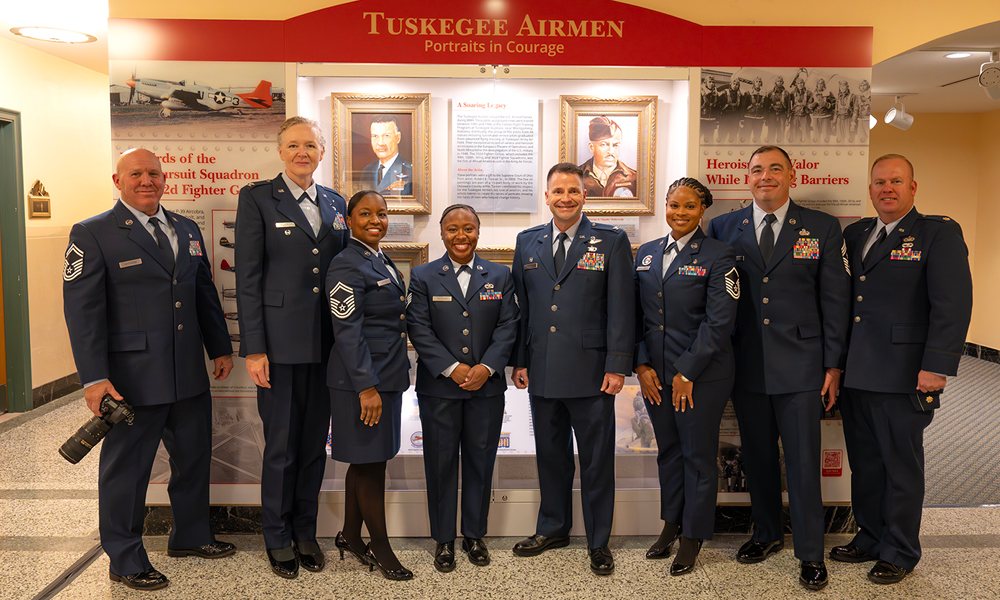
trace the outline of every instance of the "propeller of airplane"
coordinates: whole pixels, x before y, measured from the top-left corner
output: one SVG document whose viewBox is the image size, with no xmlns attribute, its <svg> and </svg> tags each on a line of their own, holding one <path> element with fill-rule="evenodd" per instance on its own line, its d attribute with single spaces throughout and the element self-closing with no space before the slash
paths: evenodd
<svg viewBox="0 0 1000 600">
<path fill-rule="evenodd" d="M 135 87 L 136 67 L 134 67 L 133 72 L 131 78 L 127 82 L 130 88 L 128 104 L 130 107 L 133 103 L 133 99 L 136 92 Z"/>
</svg>

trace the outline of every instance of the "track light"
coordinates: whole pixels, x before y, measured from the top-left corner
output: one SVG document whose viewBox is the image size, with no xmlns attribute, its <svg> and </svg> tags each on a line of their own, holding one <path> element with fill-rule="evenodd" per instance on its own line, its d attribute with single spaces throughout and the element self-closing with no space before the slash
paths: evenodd
<svg viewBox="0 0 1000 600">
<path fill-rule="evenodd" d="M 912 115 L 905 113 L 905 106 L 900 100 L 900 96 L 895 96 L 895 101 L 892 108 L 887 111 L 884 119 L 885 123 L 893 126 L 905 131 L 910 128 L 914 119 Z M 899 104 L 900 109 L 895 108 L 896 104 Z"/>
</svg>

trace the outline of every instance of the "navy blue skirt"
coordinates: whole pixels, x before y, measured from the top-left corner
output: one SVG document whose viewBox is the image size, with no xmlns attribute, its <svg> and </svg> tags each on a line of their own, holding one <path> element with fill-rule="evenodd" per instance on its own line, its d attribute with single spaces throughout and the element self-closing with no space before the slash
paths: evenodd
<svg viewBox="0 0 1000 600">
<path fill-rule="evenodd" d="M 379 392 L 383 405 L 382 413 L 378 425 L 368 427 L 360 418 L 361 411 L 359 396 L 356 392 L 329 388 L 331 403 L 331 456 L 333 460 L 353 464 L 373 463 L 386 461 L 394 457 L 399 451 L 401 442 L 401 416 L 402 392 Z"/>
</svg>

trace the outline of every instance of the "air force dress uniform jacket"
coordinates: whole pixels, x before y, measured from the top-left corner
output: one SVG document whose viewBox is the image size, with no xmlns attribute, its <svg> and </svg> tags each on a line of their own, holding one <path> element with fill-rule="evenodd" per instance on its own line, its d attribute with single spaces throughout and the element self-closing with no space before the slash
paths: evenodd
<svg viewBox="0 0 1000 600">
<path fill-rule="evenodd" d="M 108 378 L 128 403 L 138 407 L 172 403 L 204 393 L 210 389 L 203 347 L 212 359 L 232 353 L 232 347 L 200 231 L 194 221 L 164 210 L 176 231 L 179 249 L 173 273 L 169 269 L 152 235 L 119 200 L 113 209 L 77 224 L 71 230 L 64 274 L 64 311 L 80 379 L 85 383 Z"/>
<path fill-rule="evenodd" d="M 411 274 L 407 312 L 409 336 L 418 354 L 416 393 L 443 398 L 470 398 L 474 396 L 493 396 L 505 394 L 507 385 L 503 374 L 515 344 L 519 321 L 511 272 L 507 267 L 476 257 L 467 292 L 463 295 L 450 258 L 446 255 L 428 264 L 416 267 Z M 449 377 L 441 373 L 456 362 L 470 365 L 485 364 L 496 372 L 476 391 L 463 390 Z"/>
<path fill-rule="evenodd" d="M 553 398 L 591 397 L 600 392 L 605 373 L 631 373 L 634 344 L 634 290 L 631 248 L 626 234 L 608 225 L 591 223 L 583 214 L 576 236 L 568 250 L 562 272 L 555 273 L 553 254 L 553 225 L 545 224 L 527 229 L 518 234 L 512 269 L 521 314 L 520 339 L 512 360 L 515 367 L 528 367 L 530 394 Z"/>
<path fill-rule="evenodd" d="M 333 341 L 329 316 L 323 294 L 324 279 L 331 260 L 347 244 L 348 232 L 345 221 L 346 203 L 337 192 L 317 184 L 317 197 L 322 223 L 317 236 L 280 174 L 273 180 L 253 183 L 241 189 L 237 214 L 235 257 L 241 357 L 265 352 L 270 362 L 284 364 L 320 363 L 326 360 Z"/>
<path fill-rule="evenodd" d="M 864 247 L 879 219 L 866 217 L 844 230 L 853 278 L 850 340 L 841 406 L 848 452 L 852 468 L 852 505 L 860 530 L 851 542 L 863 551 L 899 567 L 912 571 L 921 557 L 919 534 L 924 491 L 923 431 L 932 421 L 935 396 L 917 393 L 918 372 L 922 370 L 943 375 L 956 375 L 972 312 L 972 282 L 966 246 L 959 225 L 947 217 L 921 215 L 912 207 L 880 244 L 871 246 L 867 260 L 863 260 Z"/>
<path fill-rule="evenodd" d="M 765 267 L 760 253 L 753 220 L 753 206 L 715 217 L 710 221 L 707 236 L 729 243 L 735 250 L 742 291 L 734 337 L 734 350 L 738 358 L 736 387 L 763 394 L 783 394 L 819 389 L 822 385 L 822 372 L 828 368 L 843 368 L 846 351 L 850 282 L 841 229 L 837 218 L 822 212 L 800 207 L 789 200 L 789 207 L 774 246 L 770 263 Z"/>
<path fill-rule="evenodd" d="M 912 209 L 863 264 L 862 254 L 872 229 L 878 221 L 878 217 L 862 219 L 845 229 L 845 240 L 851 261 L 853 284 L 850 341 L 844 385 L 852 388 L 889 393 L 913 393 L 916 387 L 918 371 L 923 370 L 944 375 L 955 375 L 964 346 L 972 312 L 972 284 L 967 249 L 959 224 L 947 217 L 923 215 Z"/>
<path fill-rule="evenodd" d="M 142 543 L 142 521 L 133 519 L 134 507 L 144 505 L 146 488 L 161 436 L 171 457 L 170 495 L 174 521 L 168 545 L 172 550 L 200 546 L 214 542 L 208 515 L 212 405 L 204 352 L 212 359 L 231 354 L 232 348 L 201 234 L 194 221 L 164 210 L 177 235 L 178 252 L 171 268 L 152 235 L 120 200 L 111 210 L 72 226 L 63 275 L 64 311 L 78 372 L 83 383 L 108 379 L 125 400 L 136 408 L 134 424 L 122 423 L 112 429 L 102 443 L 99 481 L 101 542 L 110 559 L 110 573 L 128 576 L 152 568 Z"/>
</svg>

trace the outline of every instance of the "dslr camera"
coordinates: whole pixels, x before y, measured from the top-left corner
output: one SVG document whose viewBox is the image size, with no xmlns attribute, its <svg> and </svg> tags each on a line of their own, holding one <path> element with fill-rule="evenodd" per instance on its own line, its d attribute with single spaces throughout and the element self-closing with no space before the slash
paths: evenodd
<svg viewBox="0 0 1000 600">
<path fill-rule="evenodd" d="M 127 402 L 115 400 L 110 394 L 105 394 L 101 401 L 100 408 L 101 416 L 93 417 L 62 445 L 58 452 L 70 463 L 76 464 L 81 460 L 102 440 L 115 424 L 125 421 L 128 425 L 132 424 L 134 417 L 134 410 Z"/>
</svg>

